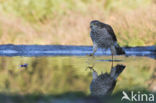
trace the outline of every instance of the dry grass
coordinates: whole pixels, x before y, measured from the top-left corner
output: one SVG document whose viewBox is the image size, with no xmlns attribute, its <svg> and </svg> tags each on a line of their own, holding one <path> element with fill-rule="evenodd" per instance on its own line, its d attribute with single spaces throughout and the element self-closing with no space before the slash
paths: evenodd
<svg viewBox="0 0 156 103">
<path fill-rule="evenodd" d="M 155 42 L 156 36 L 156 28 L 155 30 L 156 24 L 156 7 L 155 5 L 151 5 L 150 7 L 145 8 L 141 8 L 137 10 L 126 13 L 113 13 L 111 17 L 108 21 L 111 23 L 114 28 L 121 44 L 124 45 L 136 46 L 137 45 L 152 45 L 156 44 L 156 40 Z"/>
<path fill-rule="evenodd" d="M 99 4 L 93 5 L 95 3 L 91 3 L 93 4 L 88 5 L 84 11 L 74 10 L 67 10 L 65 14 L 61 16 L 57 15 L 54 16 L 53 19 L 47 18 L 43 21 L 32 23 L 26 20 L 20 16 L 15 16 L 14 14 L 10 14 L 3 12 L 5 11 L 0 10 L 3 13 L 0 13 L 0 40 L 1 38 L 0 44 L 8 44 L 12 43 L 17 44 L 52 44 L 73 45 L 91 45 L 92 43 L 89 34 L 90 29 L 89 28 L 89 22 L 94 19 L 97 19 L 109 24 L 112 25 L 117 36 L 118 40 L 120 44 L 126 46 L 147 45 L 152 45 L 156 44 L 156 40 L 155 42 L 156 36 L 156 28 L 155 30 L 156 24 L 156 15 L 155 10 L 156 12 L 156 8 L 155 4 L 151 4 L 147 7 L 139 7 L 135 9 L 131 10 L 126 10 L 126 11 L 122 9 L 112 10 L 112 12 L 102 11 L 102 10 L 99 6 Z"/>
</svg>

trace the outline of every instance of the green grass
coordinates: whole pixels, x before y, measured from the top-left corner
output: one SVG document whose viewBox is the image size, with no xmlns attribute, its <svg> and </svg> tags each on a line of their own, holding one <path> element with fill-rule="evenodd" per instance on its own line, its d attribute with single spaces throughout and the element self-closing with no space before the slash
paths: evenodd
<svg viewBox="0 0 156 103">
<path fill-rule="evenodd" d="M 94 19 L 97 19 L 109 24 L 112 26 L 117 36 L 119 43 L 123 46 L 152 45 L 156 44 L 155 37 L 155 21 L 156 23 L 155 14 L 156 7 L 153 0 L 123 0 L 125 1 L 117 0 L 118 1 L 110 0 L 51 0 L 0 0 L 0 34 L 1 44 L 6 44 L 10 43 L 17 44 L 46 44 L 81 45 L 90 45 L 92 44 L 91 40 L 89 36 L 89 22 Z"/>
<path fill-rule="evenodd" d="M 127 0 L 122 1 L 104 0 L 98 0 L 100 1 L 92 0 L 76 0 L 78 1 L 70 0 L 33 0 L 27 0 L 23 1 L 19 0 L 6 0 L 4 1 L 2 0 L 0 6 L 1 6 L 1 10 L 6 12 L 15 14 L 24 18 L 27 20 L 31 21 L 35 22 L 34 21 L 38 22 L 39 21 L 43 21 L 49 18 L 53 18 L 60 15 L 61 16 L 65 15 L 68 11 L 82 11 L 87 12 L 87 9 L 88 5 L 92 5 L 92 3 L 94 3 L 102 8 L 103 10 L 110 11 L 114 9 L 126 8 L 127 9 L 132 10 L 137 8 L 141 6 L 143 7 L 146 6 L 151 3 L 152 0 L 135 0 L 131 1 Z"/>
</svg>

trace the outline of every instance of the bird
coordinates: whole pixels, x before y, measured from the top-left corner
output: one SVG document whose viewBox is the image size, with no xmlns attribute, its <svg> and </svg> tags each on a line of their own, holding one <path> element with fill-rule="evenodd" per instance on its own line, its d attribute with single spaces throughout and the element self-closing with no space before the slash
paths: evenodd
<svg viewBox="0 0 156 103">
<path fill-rule="evenodd" d="M 90 85 L 90 89 L 92 97 L 93 96 L 100 96 L 111 95 L 116 85 L 117 79 L 118 77 L 125 68 L 127 66 L 120 64 L 118 64 L 114 67 L 112 67 L 110 73 L 103 73 L 99 75 L 98 74 L 94 69 L 90 67 L 91 70 L 93 71 L 92 76 L 92 81 Z"/>
<path fill-rule="evenodd" d="M 90 54 L 90 56 L 93 56 L 99 47 L 100 48 L 104 48 L 106 49 L 110 48 L 112 56 L 112 62 L 113 60 L 113 55 L 118 55 L 125 54 L 125 51 L 121 48 L 117 42 L 117 39 L 114 32 L 112 27 L 108 24 L 106 24 L 100 21 L 96 20 L 92 20 L 90 23 L 90 27 L 91 31 L 90 32 L 90 36 L 92 40 L 93 44 L 93 53 Z"/>
</svg>

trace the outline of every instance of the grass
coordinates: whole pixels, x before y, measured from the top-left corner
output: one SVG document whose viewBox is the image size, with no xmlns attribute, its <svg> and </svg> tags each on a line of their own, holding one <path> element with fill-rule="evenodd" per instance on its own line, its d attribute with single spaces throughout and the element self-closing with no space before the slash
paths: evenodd
<svg viewBox="0 0 156 103">
<path fill-rule="evenodd" d="M 155 37 L 156 29 L 155 31 L 156 15 L 156 7 L 154 1 L 150 0 L 135 0 L 131 1 L 127 0 L 122 1 L 104 0 L 56 0 L 27 0 L 23 1 L 19 0 L 0 0 L 0 37 L 1 41 L 0 44 L 51 44 L 74 45 L 90 45 L 92 44 L 91 40 L 89 36 L 89 22 L 94 19 L 97 19 L 112 25 L 117 36 L 119 43 L 123 46 L 152 45 L 156 45 Z"/>
</svg>

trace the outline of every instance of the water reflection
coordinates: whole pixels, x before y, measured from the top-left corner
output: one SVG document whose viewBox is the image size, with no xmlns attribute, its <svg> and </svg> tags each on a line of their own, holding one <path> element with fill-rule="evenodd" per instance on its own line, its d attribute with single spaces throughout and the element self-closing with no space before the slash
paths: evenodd
<svg viewBox="0 0 156 103">
<path fill-rule="evenodd" d="M 78 94 L 78 95 L 82 93 L 86 95 L 90 95 L 91 94 L 90 89 L 90 84 L 92 80 L 92 72 L 88 70 L 84 69 L 88 66 L 93 67 L 97 74 L 101 74 L 101 72 L 105 73 L 106 72 L 111 71 L 111 65 L 110 56 L 100 56 L 93 59 L 94 58 L 86 57 L 76 57 L 72 56 L 63 57 L 59 56 L 57 57 L 0 57 L 0 92 L 2 93 L 17 94 L 22 95 L 26 94 L 37 95 L 62 95 L 67 93 Z M 113 59 L 115 60 L 114 65 L 116 68 L 117 64 L 122 64 L 126 65 L 126 69 L 122 72 L 118 79 L 116 86 L 113 91 L 113 94 L 117 93 L 122 90 L 124 89 L 129 90 L 137 90 L 141 88 L 141 89 L 148 90 L 154 90 L 149 88 L 148 82 L 154 77 L 154 72 L 156 68 L 156 61 L 153 59 L 148 58 L 144 57 L 129 57 L 117 56 Z M 22 69 L 24 68 L 18 69 L 21 65 L 25 65 L 23 64 L 27 64 L 27 69 Z M 154 85 L 150 87 L 154 88 L 156 86 Z M 118 97 L 119 101 L 122 98 Z"/>
<path fill-rule="evenodd" d="M 93 67 L 89 67 L 89 69 L 91 69 L 93 73 L 92 74 L 92 81 L 90 85 L 90 87 L 91 95 L 96 96 L 103 96 L 112 94 L 112 92 L 114 89 L 116 85 L 117 79 L 121 72 L 124 70 L 125 66 L 120 64 L 119 64 L 114 67 L 112 67 L 110 73 L 101 73 L 99 76 L 98 74 L 94 69 Z"/>
<path fill-rule="evenodd" d="M 156 91 L 156 66 L 152 74 L 151 78 L 148 82 L 149 89 L 152 91 Z"/>
</svg>

